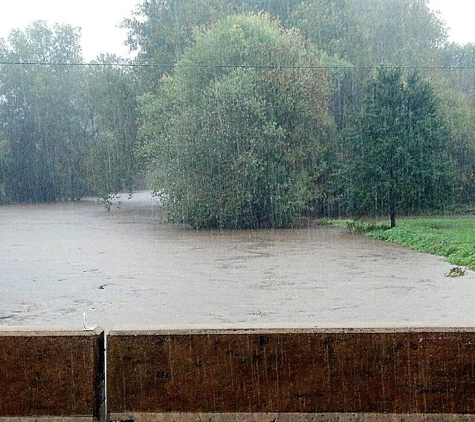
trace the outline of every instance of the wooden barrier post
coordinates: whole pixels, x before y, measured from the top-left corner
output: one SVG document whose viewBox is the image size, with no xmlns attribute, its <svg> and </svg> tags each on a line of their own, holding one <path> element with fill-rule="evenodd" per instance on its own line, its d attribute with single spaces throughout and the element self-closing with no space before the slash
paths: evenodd
<svg viewBox="0 0 475 422">
<path fill-rule="evenodd" d="M 104 350 L 104 332 L 99 327 L 92 331 L 74 331 L 0 327 L 0 421 L 21 420 L 52 420 L 101 421 L 105 420 L 105 398 L 104 389 L 105 385 Z"/>
<path fill-rule="evenodd" d="M 110 420 L 160 421 L 272 421 L 350 421 L 475 420 L 475 329 L 437 329 L 303 329 L 203 330 L 111 331 L 108 336 L 108 412 Z"/>
</svg>

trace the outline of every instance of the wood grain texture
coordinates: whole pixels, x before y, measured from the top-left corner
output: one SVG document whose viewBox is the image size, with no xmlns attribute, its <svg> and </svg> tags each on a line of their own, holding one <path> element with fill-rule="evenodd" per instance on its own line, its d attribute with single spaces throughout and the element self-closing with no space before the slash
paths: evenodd
<svg viewBox="0 0 475 422">
<path fill-rule="evenodd" d="M 131 412 L 153 413 L 172 412 L 210 413 L 270 413 L 275 412 L 306 413 L 451 414 L 475 414 L 475 333 L 470 330 L 455 329 L 403 330 L 291 330 L 209 330 L 148 332 L 111 332 L 108 338 L 108 394 L 109 412 L 117 414 Z"/>
</svg>

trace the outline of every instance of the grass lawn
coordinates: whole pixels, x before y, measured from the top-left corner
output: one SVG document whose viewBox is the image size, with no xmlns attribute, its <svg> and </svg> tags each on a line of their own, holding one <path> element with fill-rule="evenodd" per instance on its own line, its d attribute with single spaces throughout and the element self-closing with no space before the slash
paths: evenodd
<svg viewBox="0 0 475 422">
<path fill-rule="evenodd" d="M 384 230 L 380 229 L 364 231 L 366 235 L 382 240 L 393 242 L 407 247 L 416 250 L 446 257 L 447 261 L 452 264 L 467 267 L 475 271 L 475 217 L 450 217 L 446 218 L 398 218 L 396 227 L 390 230 Z"/>
</svg>

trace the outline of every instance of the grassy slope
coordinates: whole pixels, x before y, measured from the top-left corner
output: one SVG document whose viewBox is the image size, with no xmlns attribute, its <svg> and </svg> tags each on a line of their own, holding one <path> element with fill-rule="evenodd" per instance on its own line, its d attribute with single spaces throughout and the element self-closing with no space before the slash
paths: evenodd
<svg viewBox="0 0 475 422">
<path fill-rule="evenodd" d="M 475 270 L 475 217 L 462 217 L 458 218 L 421 218 L 399 219 L 397 223 L 397 227 L 391 230 L 379 230 L 367 231 L 367 235 L 378 239 L 392 242 L 417 250 L 446 257 L 448 262 L 455 265 L 465 266 Z"/>
</svg>

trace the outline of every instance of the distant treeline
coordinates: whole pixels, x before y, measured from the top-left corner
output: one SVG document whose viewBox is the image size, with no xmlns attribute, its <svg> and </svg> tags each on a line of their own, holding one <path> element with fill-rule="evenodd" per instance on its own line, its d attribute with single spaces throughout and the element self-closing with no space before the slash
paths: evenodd
<svg viewBox="0 0 475 422">
<path fill-rule="evenodd" d="M 170 208 L 170 218 L 196 227 L 245 228 L 293 226 L 307 216 L 356 215 L 390 215 L 394 225 L 396 215 L 436 211 L 475 204 L 475 46 L 449 43 L 445 24 L 428 6 L 428 0 L 222 0 L 144 0 L 122 24 L 128 31 L 127 44 L 135 54 L 132 62 L 110 55 L 98 57 L 93 64 L 84 65 L 79 45 L 79 29 L 66 25 L 49 26 L 38 21 L 21 31 L 13 31 L 7 40 L 0 40 L 0 203 L 76 200 L 87 194 L 105 198 L 123 189 L 133 190 L 147 172 L 157 174 L 153 187 Z"/>
</svg>

